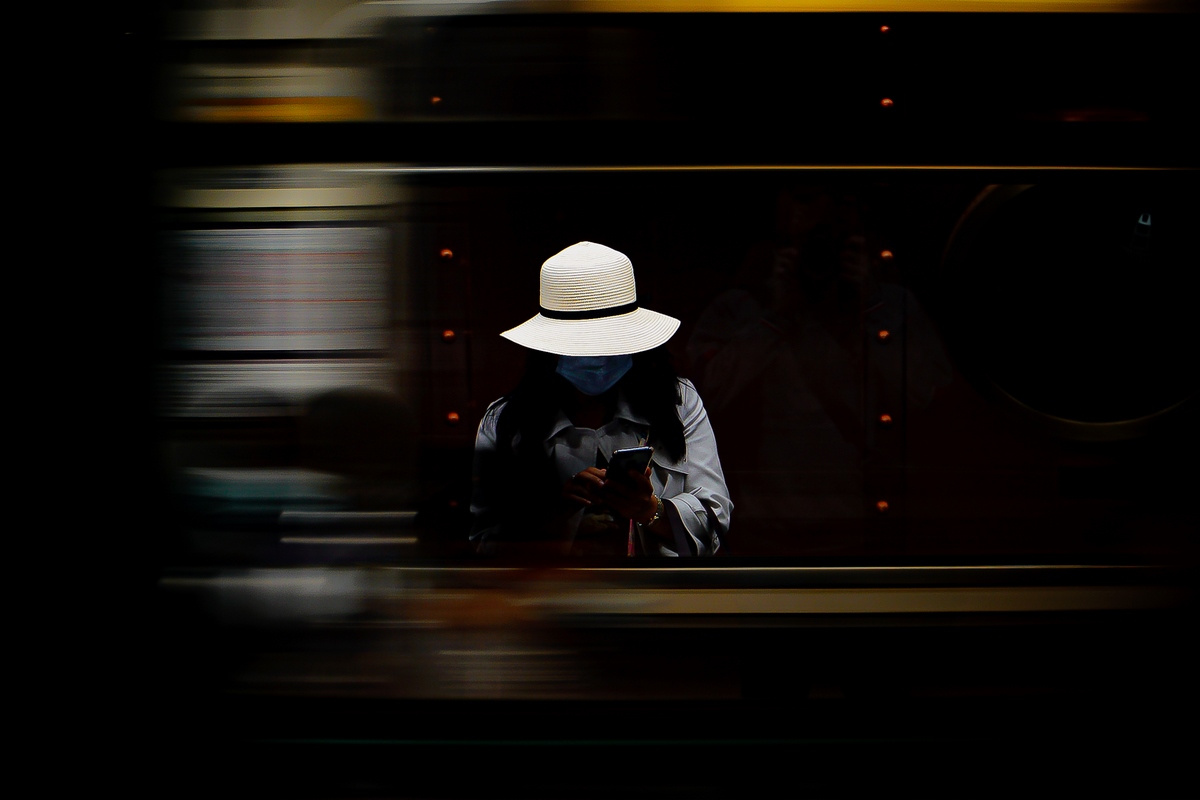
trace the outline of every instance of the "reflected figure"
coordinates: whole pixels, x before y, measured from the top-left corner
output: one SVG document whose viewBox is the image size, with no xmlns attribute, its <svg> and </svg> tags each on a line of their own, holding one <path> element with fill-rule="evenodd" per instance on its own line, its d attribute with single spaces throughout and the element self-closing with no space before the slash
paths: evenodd
<svg viewBox="0 0 1200 800">
<path fill-rule="evenodd" d="M 686 556 L 715 554 L 728 530 L 732 507 L 707 414 L 693 384 L 676 376 L 663 346 L 679 326 L 678 320 L 638 306 L 632 265 L 625 255 L 602 245 L 581 241 L 545 261 L 541 273 L 540 314 L 501 335 L 529 349 L 527 372 L 515 391 L 490 405 L 481 422 L 476 440 L 472 539 L 481 553 Z M 654 449 L 629 465 L 617 466 L 618 451 L 646 446 Z"/>
<path fill-rule="evenodd" d="M 934 327 L 907 288 L 878 280 L 857 198 L 819 189 L 795 189 L 779 193 L 775 241 L 753 247 L 728 290 L 717 297 L 699 317 L 686 352 L 696 368 L 716 426 L 727 434 L 726 463 L 744 476 L 736 498 L 748 524 L 772 541 L 801 532 L 805 522 L 845 522 L 861 519 L 870 502 L 864 495 L 864 468 L 874 449 L 879 414 L 928 405 L 936 388 L 950 382 L 950 366 Z"/>
</svg>

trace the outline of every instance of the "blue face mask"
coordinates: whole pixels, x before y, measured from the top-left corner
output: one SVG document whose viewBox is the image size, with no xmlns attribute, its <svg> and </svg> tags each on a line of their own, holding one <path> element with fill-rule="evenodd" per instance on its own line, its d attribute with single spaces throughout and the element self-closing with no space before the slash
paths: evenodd
<svg viewBox="0 0 1200 800">
<path fill-rule="evenodd" d="M 585 395 L 596 396 L 603 394 L 616 385 L 619 380 L 629 371 L 633 363 L 632 355 L 596 357 L 580 357 L 560 356 L 556 372 L 566 379 L 577 389 Z"/>
</svg>

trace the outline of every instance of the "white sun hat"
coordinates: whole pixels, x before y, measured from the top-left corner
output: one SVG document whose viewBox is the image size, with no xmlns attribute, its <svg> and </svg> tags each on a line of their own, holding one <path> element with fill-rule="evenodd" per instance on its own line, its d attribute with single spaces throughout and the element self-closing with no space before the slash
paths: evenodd
<svg viewBox="0 0 1200 800">
<path fill-rule="evenodd" d="M 522 324 L 502 333 L 502 337 L 528 348 L 559 355 L 592 357 L 631 354 L 652 349 L 666 342 L 678 329 L 680 320 L 638 306 L 633 267 L 628 257 L 612 248 L 586 241 L 566 248 L 545 261 L 540 272 L 540 313 Z"/>
</svg>

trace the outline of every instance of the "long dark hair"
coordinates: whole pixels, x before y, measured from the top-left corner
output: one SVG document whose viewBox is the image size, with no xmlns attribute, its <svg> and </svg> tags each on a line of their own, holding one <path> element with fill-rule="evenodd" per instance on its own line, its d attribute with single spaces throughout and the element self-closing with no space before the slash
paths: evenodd
<svg viewBox="0 0 1200 800">
<path fill-rule="evenodd" d="M 533 459 L 544 458 L 540 447 L 558 412 L 569 404 L 574 388 L 556 372 L 557 356 L 537 351 L 527 351 L 526 370 L 519 384 L 505 399 L 506 403 L 497 425 L 497 440 L 502 443 L 511 442 L 516 433 L 520 434 L 517 455 Z M 679 380 L 665 345 L 633 356 L 633 366 L 618 384 L 632 410 L 650 422 L 650 444 L 663 450 L 675 460 L 682 460 L 687 453 L 683 427 L 677 407 L 681 400 Z"/>
</svg>

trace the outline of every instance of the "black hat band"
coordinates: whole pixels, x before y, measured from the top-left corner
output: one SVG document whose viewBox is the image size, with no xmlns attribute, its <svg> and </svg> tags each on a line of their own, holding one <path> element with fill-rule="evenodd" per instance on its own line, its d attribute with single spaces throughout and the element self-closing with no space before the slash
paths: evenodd
<svg viewBox="0 0 1200 800">
<path fill-rule="evenodd" d="M 627 314 L 638 309 L 637 301 L 623 305 L 593 310 L 573 311 L 561 311 L 548 309 L 539 306 L 539 311 L 542 316 L 557 320 L 574 320 L 597 319 Z"/>
</svg>

